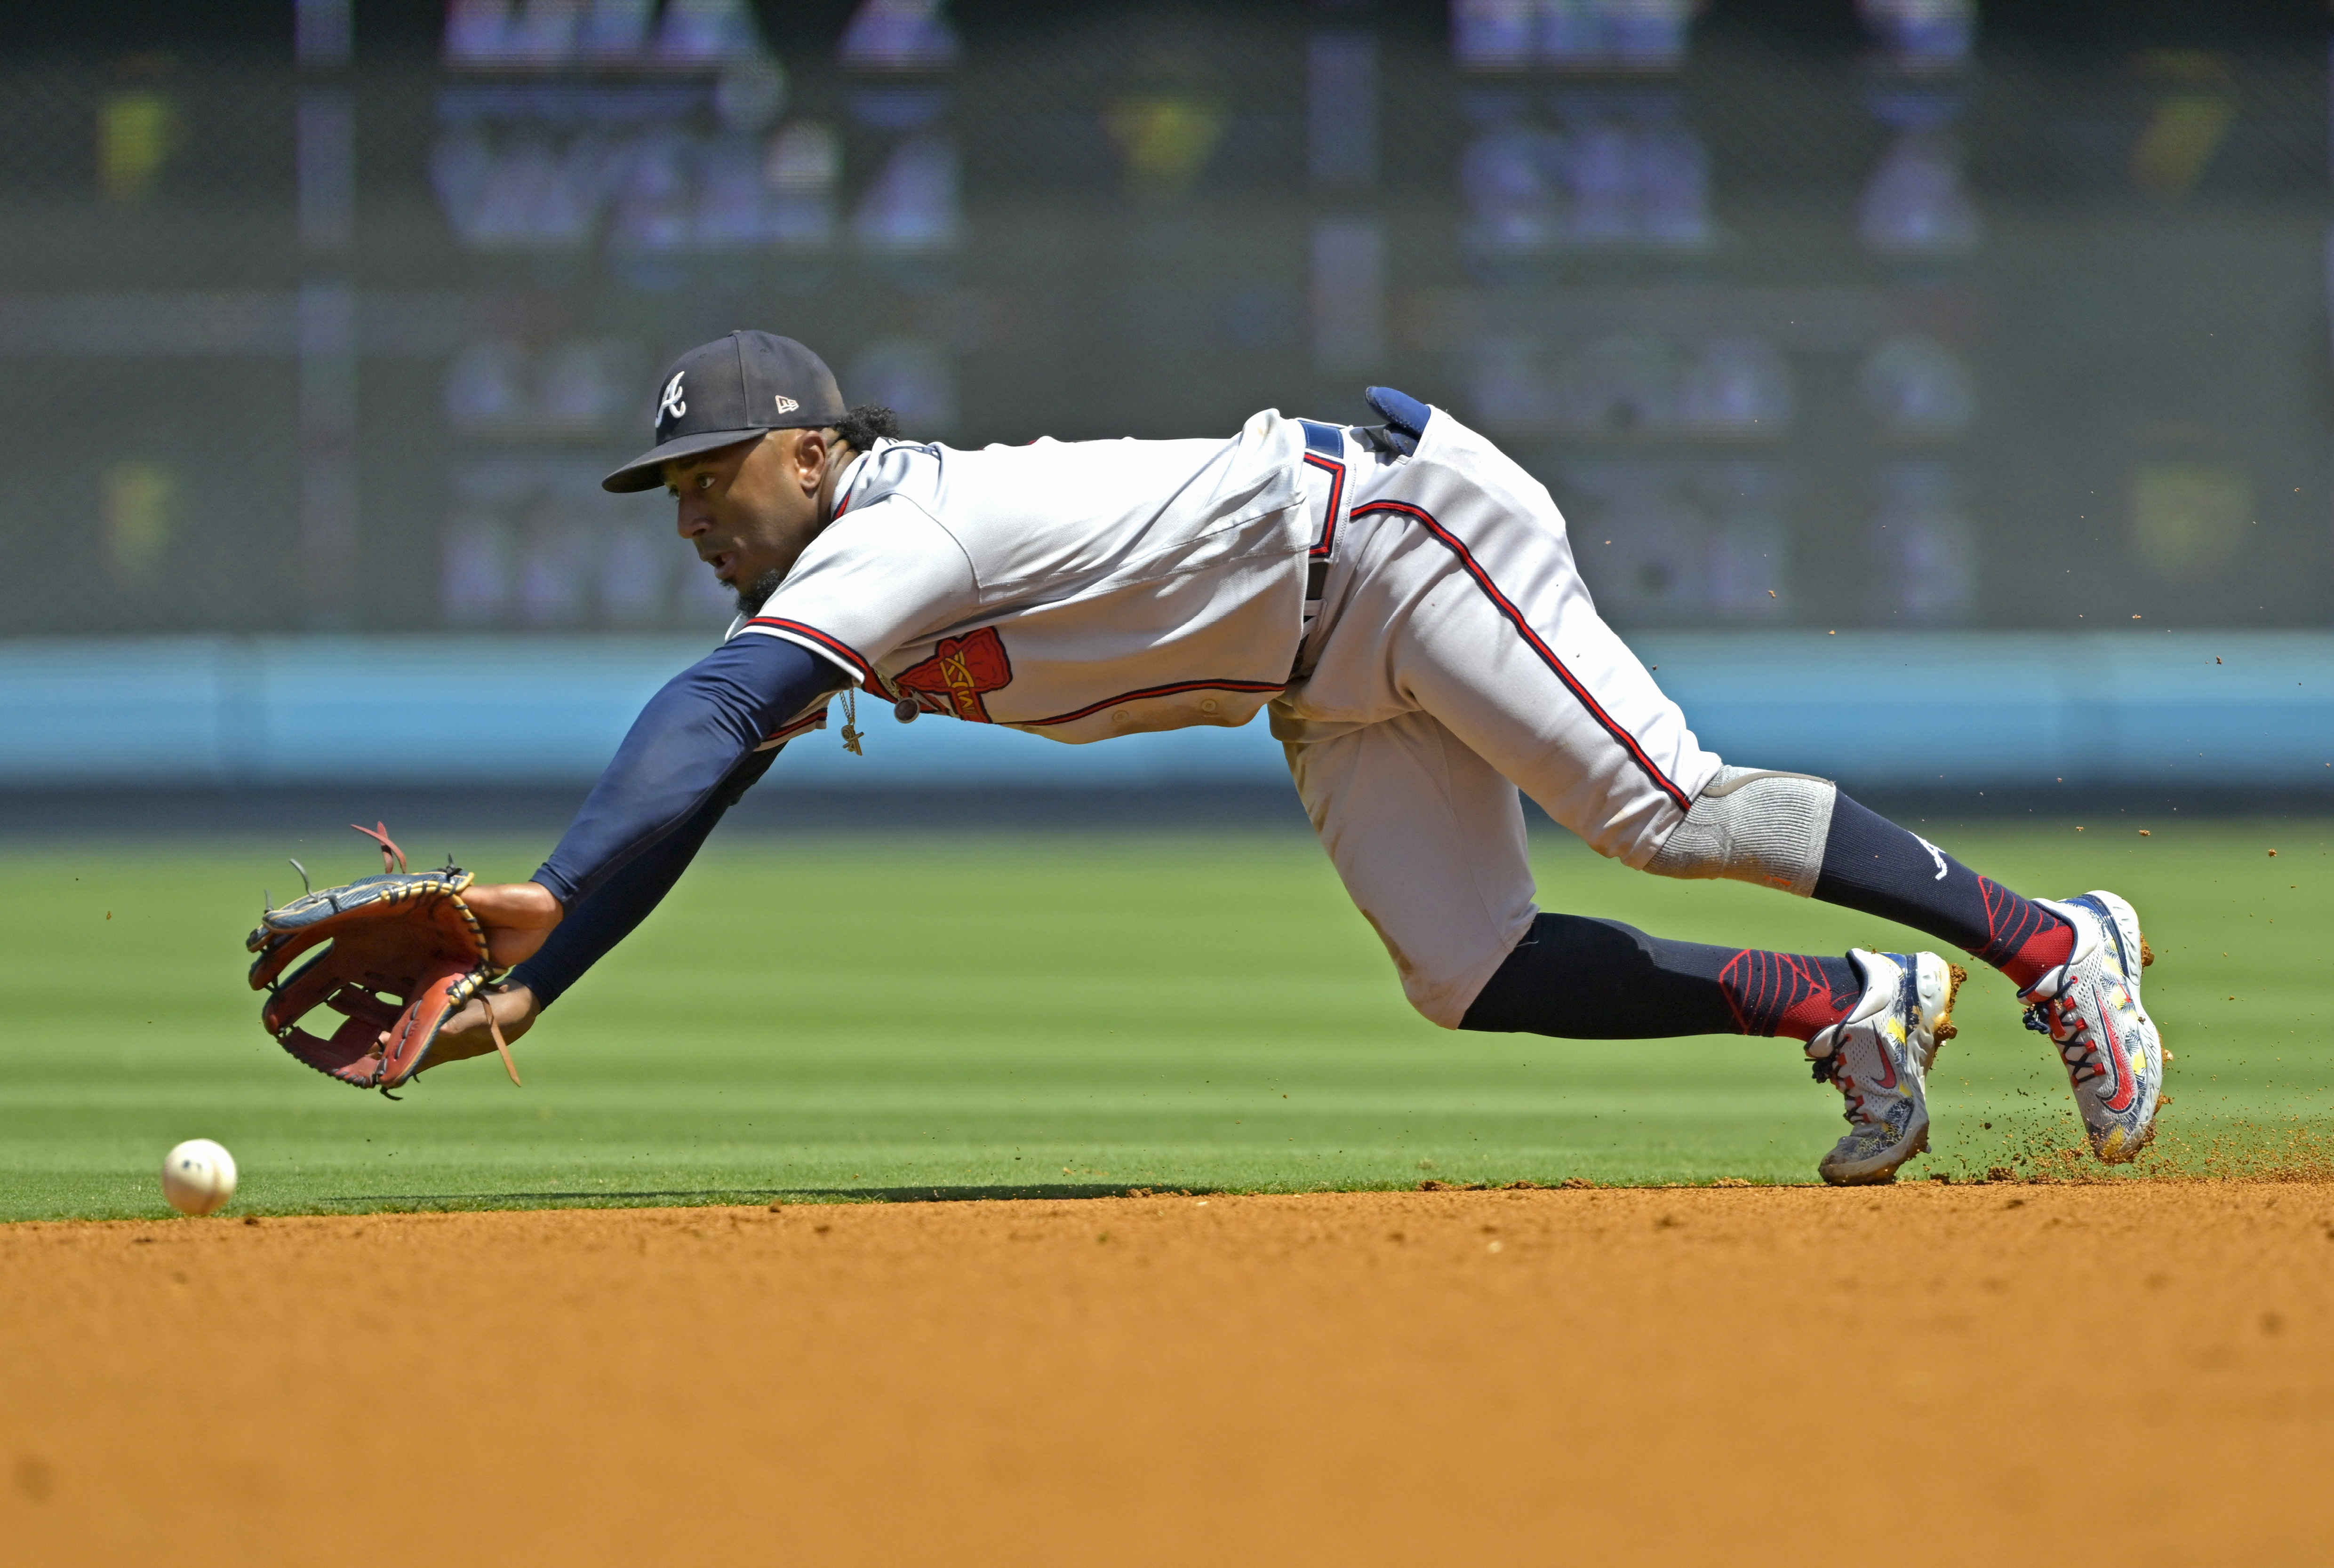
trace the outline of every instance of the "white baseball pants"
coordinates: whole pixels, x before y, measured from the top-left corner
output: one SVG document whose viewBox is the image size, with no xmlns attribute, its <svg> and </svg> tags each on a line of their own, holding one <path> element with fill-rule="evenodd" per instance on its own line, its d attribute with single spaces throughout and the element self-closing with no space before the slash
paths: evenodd
<svg viewBox="0 0 2334 1568">
<path fill-rule="evenodd" d="M 1453 1029 L 1537 915 L 1519 789 L 1606 856 L 1644 868 L 1720 766 L 1635 656 L 1599 618 L 1576 568 L 1562 518 L 1545 487 L 1485 439 L 1438 408 L 1413 457 L 1392 460 L 1349 436 L 1316 440 L 1307 460 L 1328 530 L 1327 566 L 1294 683 L 1271 707 L 1271 720 L 1310 818 L 1350 895 L 1386 944 L 1411 1003 L 1429 1020 Z"/>
</svg>

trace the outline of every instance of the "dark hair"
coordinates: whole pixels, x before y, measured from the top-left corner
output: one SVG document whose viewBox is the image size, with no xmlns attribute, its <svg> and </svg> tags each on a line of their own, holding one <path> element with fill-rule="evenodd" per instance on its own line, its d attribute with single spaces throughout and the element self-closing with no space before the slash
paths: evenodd
<svg viewBox="0 0 2334 1568">
<path fill-rule="evenodd" d="M 899 418 L 893 410 L 881 404 L 867 403 L 853 407 L 835 428 L 839 439 L 859 452 L 869 451 L 878 438 L 900 439 L 901 436 Z"/>
</svg>

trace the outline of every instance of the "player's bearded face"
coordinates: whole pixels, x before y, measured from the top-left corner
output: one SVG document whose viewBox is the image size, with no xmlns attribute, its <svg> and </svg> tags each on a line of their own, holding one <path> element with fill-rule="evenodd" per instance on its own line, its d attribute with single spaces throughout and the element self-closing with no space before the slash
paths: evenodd
<svg viewBox="0 0 2334 1568">
<path fill-rule="evenodd" d="M 739 615 L 754 616 L 776 592 L 786 574 L 784 570 L 773 569 L 761 573 L 749 583 L 736 586 L 736 601 Z"/>
<path fill-rule="evenodd" d="M 774 593 L 798 556 L 825 524 L 836 450 L 825 431 L 783 430 L 664 466 L 665 486 L 677 504 L 676 530 L 724 585 L 735 592 L 743 613 L 752 614 Z"/>
</svg>

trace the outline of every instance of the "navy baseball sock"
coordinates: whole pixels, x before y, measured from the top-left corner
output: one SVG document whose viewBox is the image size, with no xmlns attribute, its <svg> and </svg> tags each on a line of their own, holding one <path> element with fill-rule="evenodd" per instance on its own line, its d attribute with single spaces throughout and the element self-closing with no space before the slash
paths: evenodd
<svg viewBox="0 0 2334 1568">
<path fill-rule="evenodd" d="M 2072 956 L 2073 930 L 2061 918 L 1959 863 L 1930 842 L 1879 816 L 1840 792 L 1836 800 L 1814 898 L 1901 922 L 1955 945 L 2009 976 L 2022 991 Z"/>
<path fill-rule="evenodd" d="M 1656 938 L 1620 922 L 1544 912 L 1470 1006 L 1460 1027 L 1483 1032 L 1526 1032 L 1582 1039 L 1656 1038 L 1706 1034 L 1779 1034 L 1803 1041 L 1846 1016 L 1864 992 L 1862 978 L 1850 960 L 1740 949 Z"/>
</svg>

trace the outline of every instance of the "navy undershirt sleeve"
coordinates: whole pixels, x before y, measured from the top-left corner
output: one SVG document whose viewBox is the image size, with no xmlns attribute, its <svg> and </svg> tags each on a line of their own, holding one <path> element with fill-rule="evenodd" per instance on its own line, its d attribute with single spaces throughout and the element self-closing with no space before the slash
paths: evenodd
<svg viewBox="0 0 2334 1568">
<path fill-rule="evenodd" d="M 510 982 L 529 987 L 540 1007 L 548 1007 L 595 963 L 632 931 L 657 907 L 691 861 L 722 816 L 766 773 L 782 747 L 750 753 L 690 819 L 625 864 L 564 918 L 537 953 L 514 969 Z"/>
<path fill-rule="evenodd" d="M 787 640 L 757 634 L 736 637 L 667 684 L 644 707 L 556 848 L 535 876 L 571 914 L 632 860 L 691 820 L 764 739 L 847 678 L 836 666 Z"/>
</svg>

